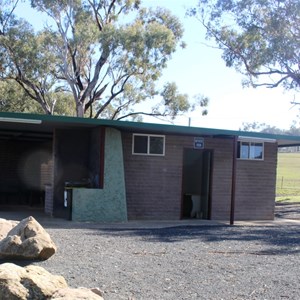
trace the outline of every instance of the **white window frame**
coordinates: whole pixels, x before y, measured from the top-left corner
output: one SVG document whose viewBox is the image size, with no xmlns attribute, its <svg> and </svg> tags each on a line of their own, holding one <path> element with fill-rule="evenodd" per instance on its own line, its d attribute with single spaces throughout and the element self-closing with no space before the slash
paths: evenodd
<svg viewBox="0 0 300 300">
<path fill-rule="evenodd" d="M 237 157 L 237 159 L 241 160 L 256 161 L 262 161 L 264 160 L 265 144 L 263 140 L 259 139 L 240 138 L 239 138 L 238 140 L 238 144 L 240 147 L 238 152 L 240 155 L 241 156 L 242 151 L 241 150 L 241 144 L 243 143 L 247 143 L 249 146 L 249 157 L 247 158 L 241 157 Z M 251 157 L 251 145 L 253 145 L 254 144 L 261 144 L 262 146 L 262 158 L 259 158 Z"/>
<path fill-rule="evenodd" d="M 144 134 L 134 133 L 132 137 L 132 154 L 135 155 L 153 156 L 165 156 L 165 135 L 148 134 Z M 135 153 L 134 150 L 134 146 L 135 136 L 146 136 L 148 137 L 147 142 L 147 153 Z M 161 154 L 150 153 L 150 138 L 153 137 L 158 137 L 163 138 L 163 153 Z"/>
</svg>

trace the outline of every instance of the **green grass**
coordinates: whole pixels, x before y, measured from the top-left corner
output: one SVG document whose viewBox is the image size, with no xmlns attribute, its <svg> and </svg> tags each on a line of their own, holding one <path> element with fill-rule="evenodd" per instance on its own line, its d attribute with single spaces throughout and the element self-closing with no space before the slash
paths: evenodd
<svg viewBox="0 0 300 300">
<path fill-rule="evenodd" d="M 279 153 L 278 156 L 277 177 L 276 192 L 276 202 L 288 202 L 292 203 L 296 202 L 300 202 L 300 153 Z"/>
</svg>

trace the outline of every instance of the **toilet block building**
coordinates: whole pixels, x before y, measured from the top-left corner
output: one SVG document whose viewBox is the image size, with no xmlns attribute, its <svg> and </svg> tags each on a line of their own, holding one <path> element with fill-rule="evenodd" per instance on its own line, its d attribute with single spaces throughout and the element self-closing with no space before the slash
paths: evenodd
<svg viewBox="0 0 300 300">
<path fill-rule="evenodd" d="M 0 206 L 20 207 L 33 206 L 39 207 L 46 213 L 53 216 L 78 221 L 113 222 L 125 222 L 129 220 L 177 220 L 184 219 L 231 220 L 273 220 L 274 214 L 277 156 L 278 147 L 300 145 L 300 137 L 228 130 L 121 121 L 30 114 L 0 113 Z"/>
</svg>

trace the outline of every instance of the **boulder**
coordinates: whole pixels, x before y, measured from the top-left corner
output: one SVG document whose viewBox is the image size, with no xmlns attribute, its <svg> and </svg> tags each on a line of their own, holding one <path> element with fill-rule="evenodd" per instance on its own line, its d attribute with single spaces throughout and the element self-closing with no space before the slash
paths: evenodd
<svg viewBox="0 0 300 300">
<path fill-rule="evenodd" d="M 102 296 L 97 293 L 95 293 L 94 289 L 80 288 L 74 289 L 76 288 L 67 288 L 63 289 L 60 289 L 55 292 L 50 299 L 51 300 L 75 300 L 73 299 L 80 300 L 103 300 Z"/>
<path fill-rule="evenodd" d="M 1 240 L 6 237 L 8 232 L 19 223 L 18 221 L 8 220 L 0 218 L 0 240 Z"/>
<path fill-rule="evenodd" d="M 24 259 L 41 260 L 45 260 L 52 256 L 56 251 L 56 247 L 54 243 L 51 239 L 49 235 L 45 230 L 32 216 L 26 218 L 21 221 L 8 232 L 6 237 L 0 240 L 0 259 Z"/>
<path fill-rule="evenodd" d="M 93 289 L 81 288 L 76 289 L 74 288 L 69 288 L 63 276 L 53 275 L 40 266 L 30 265 L 23 268 L 12 263 L 4 263 L 0 265 L 0 299 L 19 300 L 103 300 L 101 291 L 97 288 Z"/>
<path fill-rule="evenodd" d="M 57 290 L 67 288 L 67 284 L 65 280 L 62 276 L 53 275 L 41 267 L 32 265 L 23 268 L 14 264 L 10 263 L 5 263 L 0 265 L 0 299 L 21 300 L 45 300 L 50 298 Z"/>
</svg>

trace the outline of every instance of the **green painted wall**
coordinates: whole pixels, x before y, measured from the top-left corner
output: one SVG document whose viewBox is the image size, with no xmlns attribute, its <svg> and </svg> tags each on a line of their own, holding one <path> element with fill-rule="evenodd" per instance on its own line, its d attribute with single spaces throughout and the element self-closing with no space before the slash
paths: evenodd
<svg viewBox="0 0 300 300">
<path fill-rule="evenodd" d="M 88 189 L 78 188 L 73 190 L 73 201 L 72 220 L 77 221 L 106 222 L 123 222 L 127 221 L 127 217 L 126 194 L 125 189 L 124 168 L 121 133 L 115 129 L 107 128 L 105 135 L 105 155 L 104 178 L 104 185 L 103 189 Z"/>
</svg>

